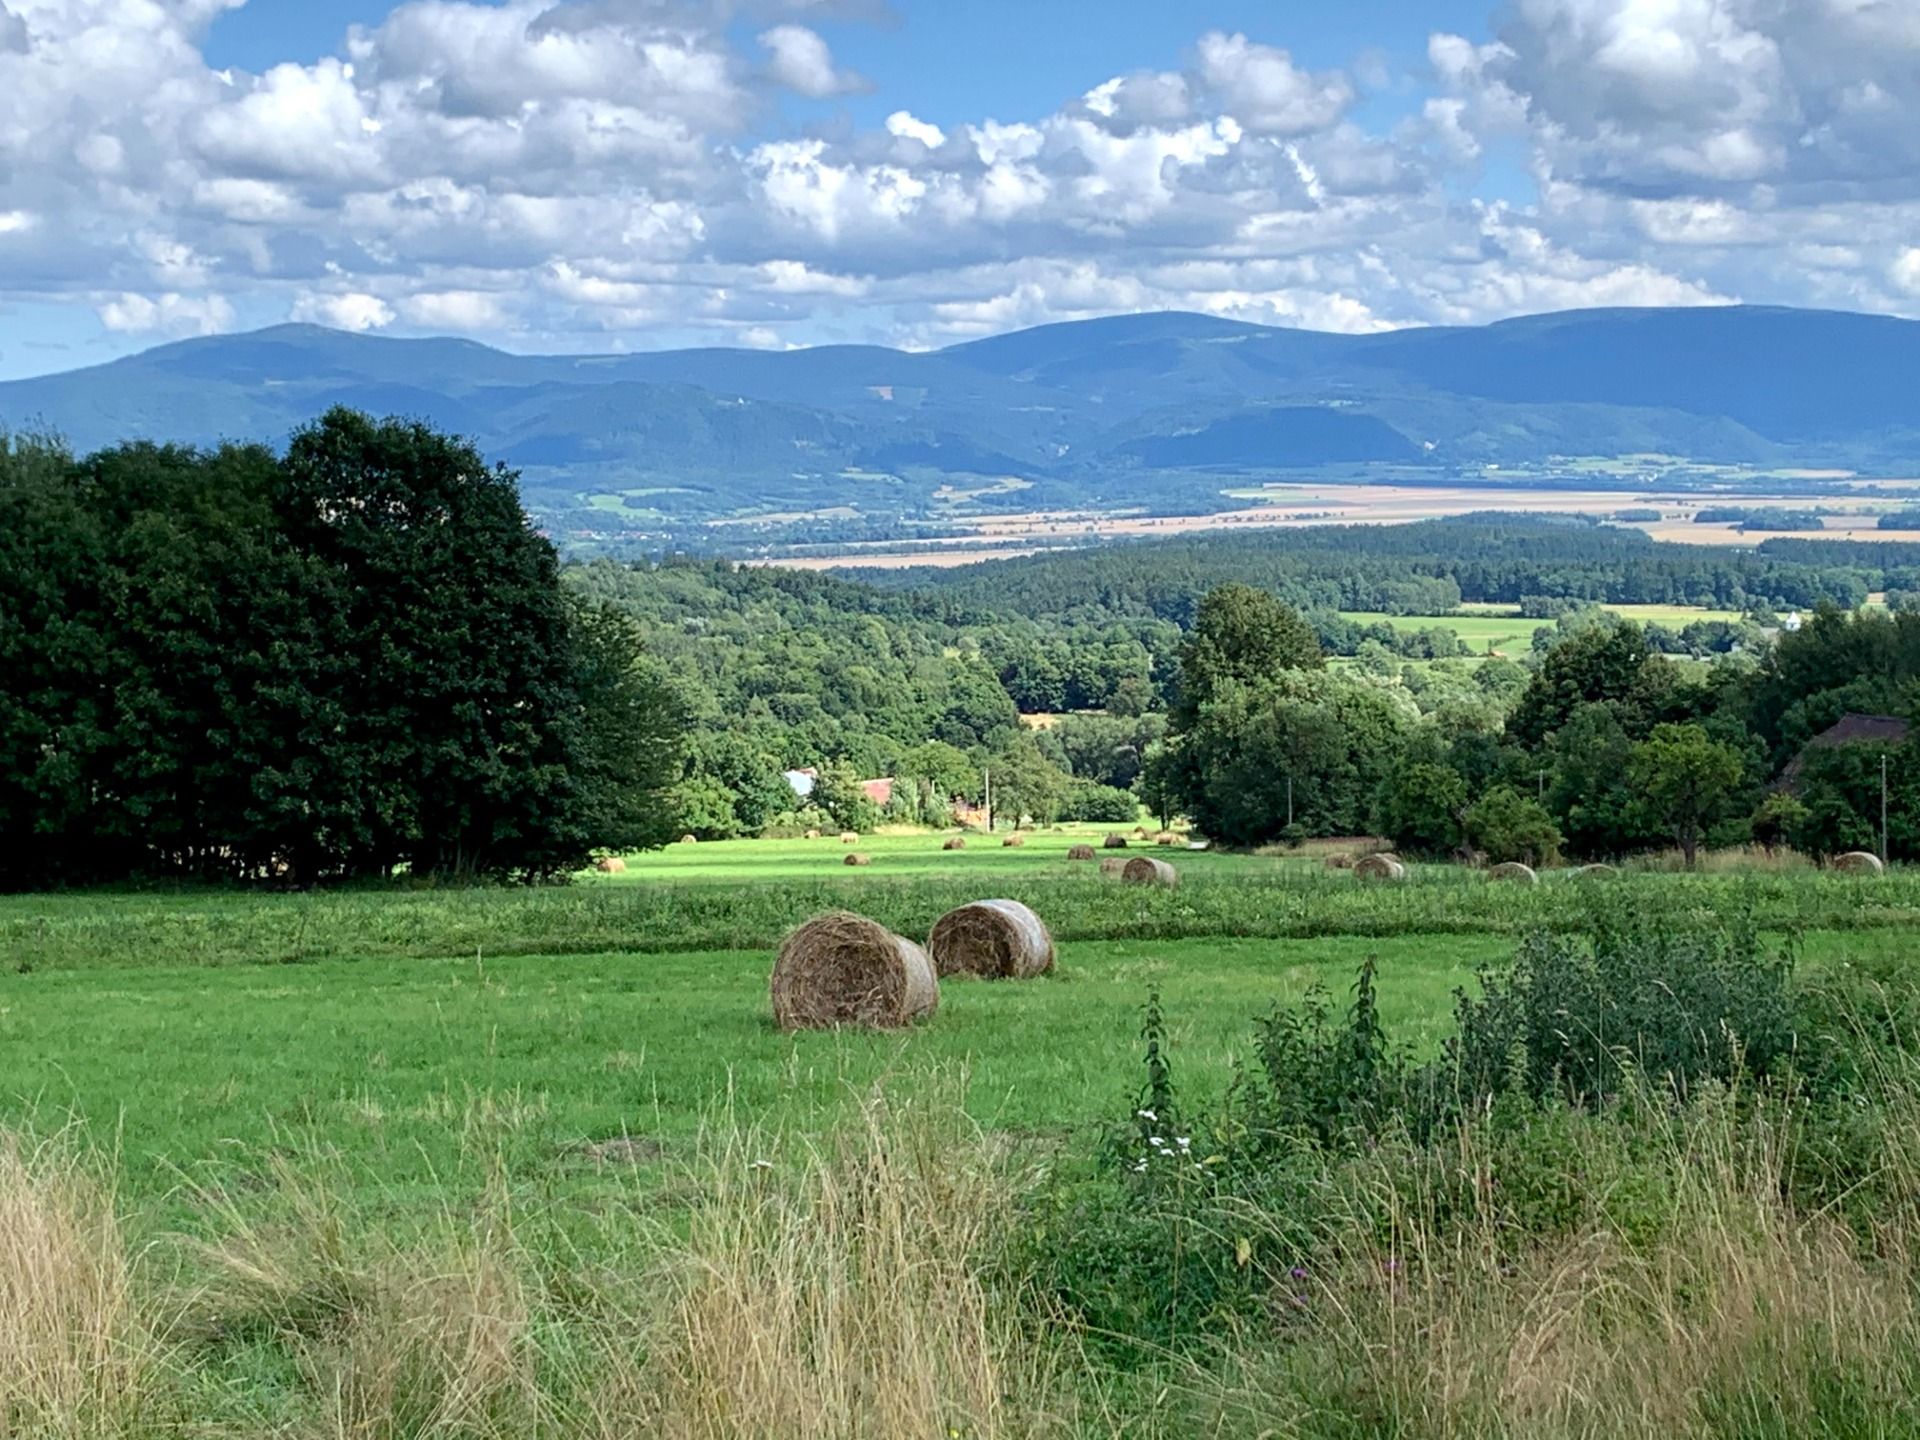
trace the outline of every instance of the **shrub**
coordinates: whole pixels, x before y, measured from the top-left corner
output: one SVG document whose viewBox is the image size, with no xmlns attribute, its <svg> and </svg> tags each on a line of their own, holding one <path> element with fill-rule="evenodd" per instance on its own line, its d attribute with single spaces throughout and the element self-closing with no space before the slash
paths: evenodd
<svg viewBox="0 0 1920 1440">
<path fill-rule="evenodd" d="M 1126 823 L 1137 820 L 1140 806 L 1138 798 L 1130 791 L 1097 784 L 1076 784 L 1067 791 L 1059 811 L 1059 819 L 1067 821 L 1110 823 Z"/>
<path fill-rule="evenodd" d="M 1470 843 L 1492 863 L 1519 862 L 1539 869 L 1557 859 L 1563 836 L 1546 808 L 1511 787 L 1502 786 L 1492 789 L 1465 813 L 1464 828 Z"/>
<path fill-rule="evenodd" d="M 1637 1076 L 1683 1097 L 1703 1080 L 1769 1076 L 1793 1053 L 1794 1032 L 1788 996 L 1791 958 L 1766 952 L 1746 920 L 1729 926 L 1676 924 L 1671 914 L 1599 903 L 1586 936 L 1532 936 L 1522 942 L 1510 966 L 1482 972 L 1479 997 L 1463 993 L 1456 999 L 1457 1034 L 1447 1041 L 1428 1088 L 1443 1103 L 1448 1090 L 1465 1107 L 1513 1089 L 1534 1099 L 1557 1095 L 1577 1104 L 1596 1105 L 1620 1095 Z"/>
</svg>

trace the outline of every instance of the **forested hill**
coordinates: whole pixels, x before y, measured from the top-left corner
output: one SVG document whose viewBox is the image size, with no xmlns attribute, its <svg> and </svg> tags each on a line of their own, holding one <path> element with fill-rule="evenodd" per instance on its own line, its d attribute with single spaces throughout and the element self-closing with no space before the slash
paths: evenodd
<svg viewBox="0 0 1920 1440">
<path fill-rule="evenodd" d="M 1089 550 L 1029 556 L 956 568 L 848 571 L 868 583 L 947 597 L 960 604 L 1011 611 L 1029 617 L 1089 616 L 1152 617 L 1187 625 L 1199 598 L 1221 582 L 1237 581 L 1273 591 L 1298 609 L 1440 614 L 1463 602 L 1586 601 L 1613 604 L 1693 604 L 1717 608 L 1811 608 L 1826 600 L 1851 609 L 1875 590 L 1920 588 L 1920 565 L 1897 547 L 1762 546 L 1757 552 L 1656 542 L 1636 531 L 1565 519 L 1484 514 L 1401 526 L 1338 526 L 1135 541 Z"/>
<path fill-rule="evenodd" d="M 80 451 L 148 436 L 204 445 L 235 439 L 282 445 L 291 431 L 334 406 L 419 418 L 472 439 L 483 453 L 520 471 L 523 501 L 556 536 L 657 535 L 713 517 L 848 508 L 869 520 L 950 518 L 956 492 L 976 511 L 1138 506 L 1195 514 L 1221 505 L 1225 477 L 1301 472 L 1346 479 L 1380 470 L 1456 475 L 1492 465 L 1556 469 L 1556 457 L 1662 455 L 1726 464 L 1910 473 L 1920 454 L 1909 378 L 1920 369 L 1920 324 L 1891 317 L 1758 307 L 1704 309 L 1609 309 L 1523 317 L 1496 324 L 1355 336 L 1245 325 L 1196 314 L 1139 314 L 1050 326 L 921 354 L 870 346 L 828 346 L 778 353 L 718 349 L 621 355 L 513 355 L 466 341 L 351 335 L 303 324 L 183 341 L 85 370 L 0 383 L 0 429 L 55 431 Z"/>
</svg>

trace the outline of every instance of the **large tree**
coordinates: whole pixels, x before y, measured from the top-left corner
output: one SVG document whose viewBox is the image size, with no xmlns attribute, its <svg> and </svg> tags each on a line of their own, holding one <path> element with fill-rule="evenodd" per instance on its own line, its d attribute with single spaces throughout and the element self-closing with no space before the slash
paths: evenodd
<svg viewBox="0 0 1920 1440">
<path fill-rule="evenodd" d="M 1695 869 L 1699 842 L 1704 830 L 1727 813 L 1736 798 L 1743 773 L 1740 755 L 1732 746 L 1715 740 L 1697 724 L 1665 724 L 1655 727 L 1647 739 L 1634 747 L 1628 761 L 1628 778 L 1642 805 L 1670 831 L 1681 848 L 1687 870 Z"/>
<path fill-rule="evenodd" d="M 1180 692 L 1175 719 L 1188 721 L 1227 684 L 1254 685 L 1292 669 L 1322 669 L 1326 661 L 1313 626 L 1269 591 L 1238 583 L 1216 587 L 1200 601 L 1192 629 L 1180 651 Z"/>
</svg>

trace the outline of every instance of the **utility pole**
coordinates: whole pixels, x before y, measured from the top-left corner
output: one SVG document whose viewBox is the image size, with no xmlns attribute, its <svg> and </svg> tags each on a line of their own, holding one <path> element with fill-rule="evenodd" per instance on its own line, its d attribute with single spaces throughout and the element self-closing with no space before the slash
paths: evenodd
<svg viewBox="0 0 1920 1440">
<path fill-rule="evenodd" d="M 990 767 L 983 767 L 984 789 L 984 805 L 987 821 L 987 828 L 990 834 L 993 827 L 993 816 Z"/>
<path fill-rule="evenodd" d="M 1543 770 L 1537 772 L 1537 797 L 1542 803 L 1544 800 L 1544 789 L 1545 771 Z"/>
<path fill-rule="evenodd" d="M 1880 836 L 1880 856 L 1883 866 L 1889 862 L 1888 835 L 1888 756 L 1883 753 L 1881 759 L 1881 813 Z"/>
<path fill-rule="evenodd" d="M 1290 774 L 1287 778 L 1287 824 L 1290 828 L 1294 822 L 1293 787 L 1293 778 Z"/>
</svg>

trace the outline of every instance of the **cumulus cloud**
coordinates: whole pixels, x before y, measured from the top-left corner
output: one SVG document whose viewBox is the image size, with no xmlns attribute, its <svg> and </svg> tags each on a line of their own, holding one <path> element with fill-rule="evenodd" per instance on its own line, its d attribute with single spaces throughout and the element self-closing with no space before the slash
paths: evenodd
<svg viewBox="0 0 1920 1440">
<path fill-rule="evenodd" d="M 155 296 L 127 293 L 99 302 L 98 316 L 109 331 L 138 334 L 185 335 L 208 335 L 231 328 L 234 318 L 232 306 L 221 296 L 193 296 L 168 292 Z"/>
<path fill-rule="evenodd" d="M 859 76 L 836 69 L 827 43 L 815 32 L 802 25 L 786 24 L 773 27 L 759 35 L 759 42 L 768 54 L 767 71 L 778 84 L 809 98 L 821 98 L 848 93 L 865 88 L 865 83 Z"/>
<path fill-rule="evenodd" d="M 318 323 L 357 333 L 380 329 L 393 323 L 396 313 L 387 302 L 373 295 L 359 292 L 333 294 L 302 294 L 293 303 L 291 318 L 296 321 Z"/>
<path fill-rule="evenodd" d="M 838 64 L 821 27 L 884 17 L 881 0 L 408 0 L 319 59 L 216 71 L 202 53 L 208 27 L 230 0 L 0 0 L 0 298 L 89 309 L 111 333 L 147 337 L 225 329 L 241 308 L 360 330 L 443 330 L 540 346 L 855 339 L 924 345 L 1029 323 L 1158 306 L 1354 332 L 1586 304 L 1694 304 L 1739 299 L 1920 310 L 1920 7 L 1883 0 L 1512 0 L 1481 33 L 1432 35 L 1422 57 L 1357 56 L 1345 69 L 1309 67 L 1272 38 L 1212 30 L 1154 68 L 1076 77 L 1057 109 L 928 119 L 913 92 L 886 95 L 881 123 L 790 103 L 846 95 L 865 84 Z M 1404 100 L 1383 123 L 1355 76 Z"/>
</svg>

